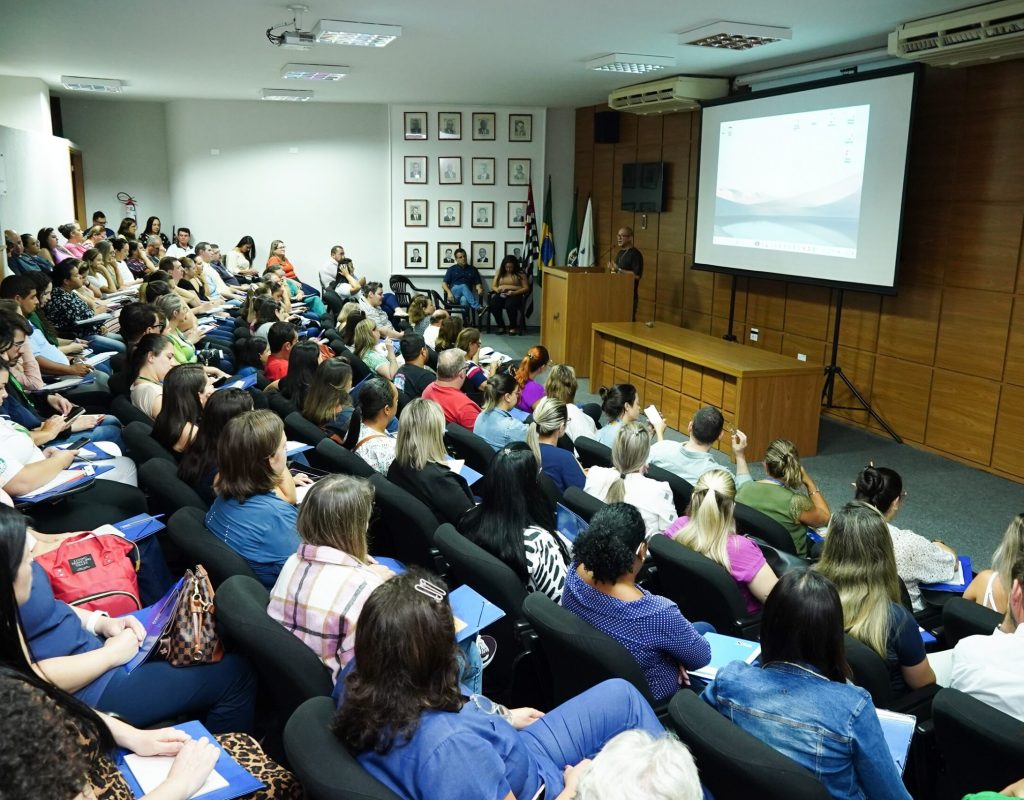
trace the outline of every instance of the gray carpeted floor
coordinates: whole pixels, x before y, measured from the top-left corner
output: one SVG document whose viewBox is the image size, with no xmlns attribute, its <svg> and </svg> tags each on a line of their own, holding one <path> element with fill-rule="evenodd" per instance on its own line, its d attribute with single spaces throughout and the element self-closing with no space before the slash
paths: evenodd
<svg viewBox="0 0 1024 800">
<path fill-rule="evenodd" d="M 870 462 L 896 470 L 902 476 L 907 497 L 894 524 L 934 539 L 941 539 L 958 551 L 971 556 L 976 571 L 989 566 L 992 554 L 1009 522 L 1024 509 L 1024 493 L 1020 484 L 987 473 L 946 458 L 906 445 L 823 416 L 821 423 L 818 454 L 803 461 L 833 510 L 853 498 L 852 484 L 860 470 Z M 530 335 L 513 337 L 483 334 L 484 344 L 518 359 L 539 339 L 534 330 Z M 599 400 L 591 393 L 588 379 L 581 379 L 577 403 Z M 761 464 L 750 465 L 756 479 L 764 476 Z M 685 437 L 670 429 L 668 437 L 679 441 Z"/>
</svg>

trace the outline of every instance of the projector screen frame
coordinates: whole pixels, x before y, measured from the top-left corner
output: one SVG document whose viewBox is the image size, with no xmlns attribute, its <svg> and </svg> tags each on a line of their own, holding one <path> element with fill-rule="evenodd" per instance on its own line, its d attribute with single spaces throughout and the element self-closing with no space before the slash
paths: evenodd
<svg viewBox="0 0 1024 800">
<path fill-rule="evenodd" d="M 915 63 L 867 71 L 853 75 L 822 79 L 701 102 L 701 135 L 698 139 L 696 191 L 697 203 L 695 212 L 694 257 L 692 269 L 741 277 L 791 282 L 891 296 L 897 294 L 902 258 L 903 219 L 905 210 L 911 145 L 915 119 L 917 98 L 923 69 L 920 64 Z M 912 75 L 909 118 L 907 128 L 907 147 L 904 155 L 903 174 L 895 250 L 896 255 L 891 286 L 832 280 L 817 277 L 722 266 L 698 262 L 696 255 L 696 238 L 701 214 L 700 187 L 704 115 L 705 108 L 729 105 L 782 95 L 885 78 L 905 74 Z"/>
</svg>

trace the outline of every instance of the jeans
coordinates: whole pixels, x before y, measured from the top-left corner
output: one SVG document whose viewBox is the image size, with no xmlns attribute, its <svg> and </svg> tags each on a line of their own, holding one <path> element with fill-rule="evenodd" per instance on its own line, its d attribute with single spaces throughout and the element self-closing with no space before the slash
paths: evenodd
<svg viewBox="0 0 1024 800">
<path fill-rule="evenodd" d="M 450 291 L 460 305 L 469 307 L 475 310 L 481 307 L 479 298 L 472 287 L 466 284 L 456 284 L 450 287 Z"/>
<path fill-rule="evenodd" d="M 126 346 L 123 341 L 110 337 L 97 334 L 93 334 L 85 337 L 94 352 L 107 352 L 111 351 L 123 354 L 126 353 Z"/>
<path fill-rule="evenodd" d="M 119 449 L 124 450 L 124 444 L 122 436 L 122 426 L 117 418 L 106 414 L 103 421 L 92 429 L 78 432 L 69 432 L 50 444 L 55 445 L 72 442 L 80 438 L 85 438 L 93 442 L 107 441 L 117 445 Z"/>
<path fill-rule="evenodd" d="M 249 663 L 238 655 L 228 654 L 218 663 L 178 668 L 161 661 L 147 661 L 129 674 L 121 667 L 117 668 L 96 705 L 97 710 L 116 713 L 129 723 L 138 727 L 149 727 L 160 721 L 181 717 L 191 718 L 200 717 L 211 733 L 253 732 L 256 694 L 256 677 Z"/>
</svg>

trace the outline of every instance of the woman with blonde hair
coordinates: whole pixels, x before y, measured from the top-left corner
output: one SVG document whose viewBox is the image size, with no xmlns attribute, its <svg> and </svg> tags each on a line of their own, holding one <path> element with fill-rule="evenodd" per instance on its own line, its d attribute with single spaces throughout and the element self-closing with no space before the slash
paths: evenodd
<svg viewBox="0 0 1024 800">
<path fill-rule="evenodd" d="M 565 432 L 567 417 L 566 404 L 548 397 L 543 397 L 536 403 L 528 429 L 527 441 L 543 471 L 554 484 L 558 491 L 563 493 L 571 486 L 583 489 L 586 482 L 586 474 L 575 457 L 573 451 L 560 448 L 558 442 Z"/>
<path fill-rule="evenodd" d="M 573 366 L 562 364 L 552 366 L 544 386 L 545 395 L 565 404 L 568 417 L 565 434 L 573 441 L 579 436 L 593 438 L 597 435 L 596 419 L 574 403 L 578 385 L 576 375 Z M 596 413 L 599 417 L 600 412 L 599 407 Z"/>
<path fill-rule="evenodd" d="M 821 557 L 815 568 L 832 581 L 839 593 L 846 632 L 869 647 L 885 662 L 894 694 L 899 695 L 935 682 L 935 675 L 928 661 L 917 623 L 908 609 L 900 603 L 900 585 L 891 538 L 882 515 L 867 503 L 855 501 L 847 504 L 832 516 Z"/>
<path fill-rule="evenodd" d="M 731 473 L 721 469 L 712 469 L 703 473 L 694 488 L 688 511 L 688 516 L 679 518 L 665 530 L 665 535 L 672 537 L 677 542 L 713 560 L 727 570 L 736 582 L 750 614 L 758 612 L 778 579 L 755 543 L 745 537 L 736 534 L 734 514 L 736 490 L 735 481 Z"/>
<path fill-rule="evenodd" d="M 1009 592 L 1012 585 L 1011 570 L 1013 565 L 1024 550 L 1024 512 L 1014 518 L 1005 531 L 1002 539 L 992 557 L 992 567 L 977 574 L 963 595 L 964 599 L 970 600 L 1003 614 L 1007 612 Z"/>
<path fill-rule="evenodd" d="M 813 480 L 801 464 L 796 446 L 790 441 L 778 438 L 769 444 L 764 457 L 764 467 L 768 477 L 762 480 L 744 483 L 737 491 L 736 500 L 760 511 L 781 524 L 791 536 L 797 554 L 806 558 L 809 552 L 806 528 L 823 526 L 829 523 L 830 511 L 828 504 Z"/>
<path fill-rule="evenodd" d="M 593 466 L 588 470 L 584 491 L 608 504 L 625 502 L 636 507 L 643 517 L 648 537 L 664 531 L 677 517 L 671 488 L 667 483 L 648 478 L 646 474 L 651 438 L 647 425 L 638 421 L 622 424 L 612 448 L 613 468 Z"/>
<path fill-rule="evenodd" d="M 301 541 L 296 552 L 287 559 L 271 591 L 267 613 L 314 651 L 336 680 L 339 673 L 353 658 L 356 624 L 364 603 L 374 589 L 394 574 L 390 570 L 377 564 L 368 552 L 367 532 L 373 510 L 374 488 L 367 480 L 347 475 L 333 474 L 320 479 L 304 498 L 297 520 L 297 530 Z"/>
<path fill-rule="evenodd" d="M 522 391 L 521 397 L 517 407 L 526 412 L 530 413 L 545 394 L 544 387 L 537 379 L 547 367 L 550 361 L 548 349 L 541 344 L 530 348 L 514 372 L 514 376 Z"/>
<path fill-rule="evenodd" d="M 391 338 L 385 338 L 383 356 L 376 348 L 381 336 L 376 322 L 370 319 L 363 319 L 355 327 L 353 341 L 353 346 L 356 357 L 362 361 L 372 373 L 376 373 L 389 381 L 393 379 L 399 367 L 392 343 Z"/>
<path fill-rule="evenodd" d="M 299 280 L 295 271 L 294 265 L 289 261 L 285 253 L 286 249 L 285 243 L 281 240 L 273 240 L 271 244 L 267 261 L 265 266 L 269 268 L 279 266 L 282 270 L 287 278 L 295 281 Z"/>
<path fill-rule="evenodd" d="M 86 280 L 86 290 L 90 292 L 95 299 L 101 299 L 103 295 L 115 292 L 118 288 L 116 278 L 107 268 L 102 251 L 98 248 L 91 248 L 85 252 L 82 259 L 85 270 Z"/>
<path fill-rule="evenodd" d="M 474 498 L 465 479 L 448 466 L 448 456 L 444 444 L 445 417 L 440 405 L 425 398 L 415 398 L 404 408 L 398 433 L 395 456 L 387 474 L 389 480 L 412 494 L 433 510 L 440 521 L 457 525 L 464 513 L 474 506 Z"/>
</svg>

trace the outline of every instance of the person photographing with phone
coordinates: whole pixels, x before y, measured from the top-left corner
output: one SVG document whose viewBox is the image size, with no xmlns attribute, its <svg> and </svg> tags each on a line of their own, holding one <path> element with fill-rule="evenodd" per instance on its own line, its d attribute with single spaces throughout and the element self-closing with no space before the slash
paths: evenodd
<svg viewBox="0 0 1024 800">
<path fill-rule="evenodd" d="M 682 443 L 666 440 L 656 442 L 652 445 L 648 464 L 665 469 L 679 476 L 692 485 L 696 485 L 701 476 L 709 470 L 726 468 L 735 474 L 737 487 L 749 482 L 751 478 L 745 456 L 747 437 L 743 431 L 730 429 L 730 442 L 735 458 L 735 469 L 723 459 L 718 461 L 712 454 L 712 448 L 725 434 L 725 421 L 721 411 L 711 405 L 697 410 L 687 427 L 688 440 Z M 650 420 L 652 415 L 649 408 L 646 413 Z"/>
</svg>

